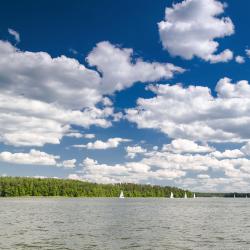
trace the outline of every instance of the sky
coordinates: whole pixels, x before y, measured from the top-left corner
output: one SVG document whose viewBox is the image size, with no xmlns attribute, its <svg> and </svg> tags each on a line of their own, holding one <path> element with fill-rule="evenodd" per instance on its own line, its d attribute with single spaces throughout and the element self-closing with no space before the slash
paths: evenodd
<svg viewBox="0 0 250 250">
<path fill-rule="evenodd" d="M 26 0 L 22 1 L 3 0 L 0 9 L 0 176 L 19 176 L 65 178 L 102 183 L 118 183 L 125 182 L 176 186 L 194 191 L 221 192 L 250 192 L 250 85 L 249 81 L 250 37 L 248 30 L 250 1 L 189 0 L 177 1 L 158 0 L 138 1 L 105 0 L 39 1 Z"/>
</svg>

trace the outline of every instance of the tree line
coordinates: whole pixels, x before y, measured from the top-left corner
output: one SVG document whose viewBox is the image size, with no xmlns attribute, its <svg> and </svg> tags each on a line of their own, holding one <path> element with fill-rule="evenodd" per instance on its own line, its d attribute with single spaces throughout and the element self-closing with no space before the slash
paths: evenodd
<svg viewBox="0 0 250 250">
<path fill-rule="evenodd" d="M 250 193 L 242 193 L 236 192 L 232 192 L 230 193 L 196 193 L 196 197 L 207 197 L 207 198 L 211 197 L 228 198 L 250 198 Z"/>
<path fill-rule="evenodd" d="M 183 198 L 186 191 L 188 198 L 193 196 L 192 192 L 174 187 L 166 186 L 149 185 L 139 184 L 126 183 L 116 184 L 101 184 L 65 179 L 45 178 L 15 177 L 0 177 L 0 197 L 34 196 L 54 196 L 77 197 L 118 197 L 122 190 L 126 198 L 127 197 L 169 197 L 172 191 L 175 198 Z"/>
</svg>

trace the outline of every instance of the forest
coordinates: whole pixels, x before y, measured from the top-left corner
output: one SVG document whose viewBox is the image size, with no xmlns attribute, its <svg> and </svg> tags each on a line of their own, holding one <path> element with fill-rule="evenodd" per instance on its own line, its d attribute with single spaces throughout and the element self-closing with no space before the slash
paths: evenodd
<svg viewBox="0 0 250 250">
<path fill-rule="evenodd" d="M 192 197 L 194 195 L 190 191 L 168 186 L 147 185 L 141 184 L 124 183 L 118 184 L 100 184 L 66 179 L 44 178 L 16 177 L 0 177 L 0 197 L 34 196 L 53 196 L 76 197 L 118 197 L 121 191 L 123 191 L 125 197 L 169 197 L 171 192 L 173 192 L 175 198 L 183 198 L 186 191 L 188 197 Z"/>
</svg>

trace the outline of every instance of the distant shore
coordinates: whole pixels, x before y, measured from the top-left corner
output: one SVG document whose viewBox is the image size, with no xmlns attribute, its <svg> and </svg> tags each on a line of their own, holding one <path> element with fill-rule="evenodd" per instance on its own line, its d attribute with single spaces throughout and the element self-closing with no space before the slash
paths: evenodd
<svg viewBox="0 0 250 250">
<path fill-rule="evenodd" d="M 194 193 L 188 190 L 184 190 L 176 187 L 152 185 L 136 184 L 131 183 L 111 184 L 100 184 L 66 179 L 44 178 L 16 177 L 0 177 L 0 197 L 52 197 L 56 198 L 65 197 L 111 197 L 118 197 L 121 191 L 123 190 L 125 197 L 131 197 L 129 198 L 138 197 L 146 198 L 155 197 L 169 198 L 172 191 L 174 198 L 183 198 L 186 192 L 188 198 L 193 198 Z M 250 193 L 215 193 L 195 192 L 196 198 L 202 197 L 241 198 L 250 198 Z"/>
<path fill-rule="evenodd" d="M 0 177 L 0 197 L 118 197 L 121 191 L 123 191 L 125 197 L 170 197 L 171 192 L 173 193 L 175 198 L 183 198 L 186 192 L 187 197 L 193 197 L 193 193 L 188 190 L 184 190 L 179 188 L 166 186 L 149 185 L 139 184 L 126 183 L 116 184 L 101 184 L 65 179 L 45 178 L 13 177 Z"/>
<path fill-rule="evenodd" d="M 223 193 L 209 193 L 197 192 L 196 195 L 198 197 L 209 197 L 213 198 L 211 197 L 224 198 L 250 198 L 250 193 L 241 193 L 237 192 Z"/>
</svg>

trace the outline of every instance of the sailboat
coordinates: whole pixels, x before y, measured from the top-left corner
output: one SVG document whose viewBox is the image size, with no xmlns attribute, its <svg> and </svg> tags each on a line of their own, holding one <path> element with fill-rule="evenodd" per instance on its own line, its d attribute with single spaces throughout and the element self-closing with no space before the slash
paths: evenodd
<svg viewBox="0 0 250 250">
<path fill-rule="evenodd" d="M 125 198 L 124 197 L 123 191 L 122 190 L 119 197 L 121 199 Z"/>
<path fill-rule="evenodd" d="M 235 194 L 234 193 L 234 198 L 236 198 Z"/>
<path fill-rule="evenodd" d="M 186 191 L 184 197 L 186 200 L 187 196 Z"/>
<path fill-rule="evenodd" d="M 193 195 L 193 198 L 196 198 L 195 192 Z"/>
<path fill-rule="evenodd" d="M 174 198 L 173 191 L 172 193 L 171 191 L 170 198 Z"/>
</svg>

